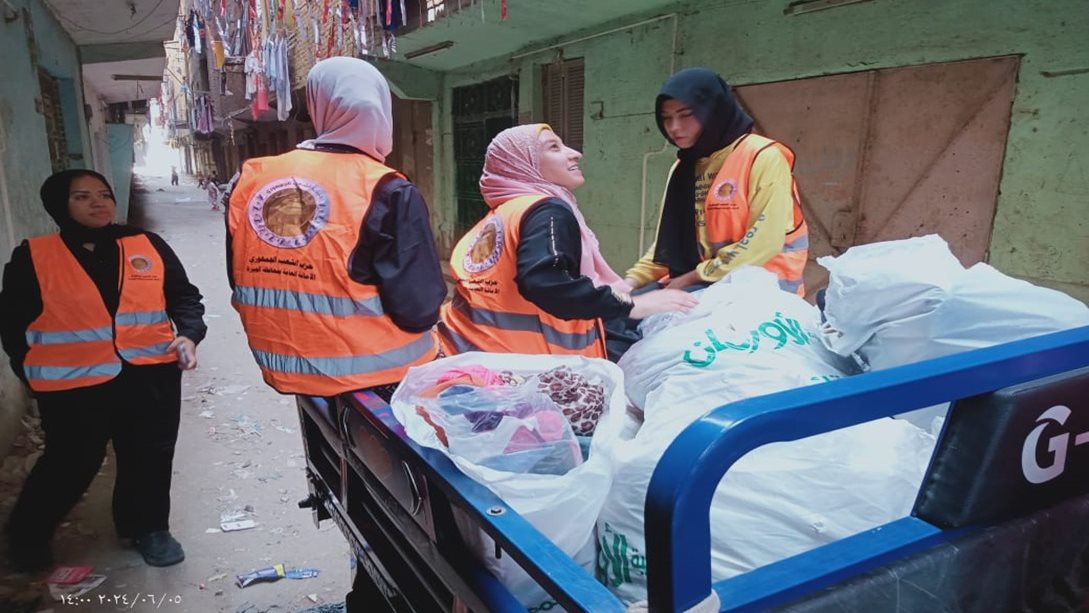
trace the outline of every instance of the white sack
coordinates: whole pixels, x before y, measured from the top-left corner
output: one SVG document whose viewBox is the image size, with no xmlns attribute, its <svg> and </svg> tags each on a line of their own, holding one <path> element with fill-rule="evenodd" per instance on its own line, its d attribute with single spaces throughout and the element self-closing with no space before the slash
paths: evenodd
<svg viewBox="0 0 1089 613">
<path fill-rule="evenodd" d="M 987 264 L 979 263 L 959 275 L 945 300 L 935 309 L 927 314 L 891 323 L 875 331 L 873 337 L 858 349 L 859 355 L 871 369 L 879 370 L 1028 338 L 1081 326 L 1089 325 L 1089 307 L 1062 292 L 1037 286 L 1005 275 Z"/>
<path fill-rule="evenodd" d="M 966 270 L 953 260 L 945 241 L 934 236 L 853 247 L 840 257 L 817 259 L 830 273 L 825 312 L 827 323 L 822 329 L 822 342 L 841 355 L 855 353 L 866 369 L 880 370 L 1072 328 L 1089 325 L 1089 307 L 1065 294 L 1004 275 L 987 264 L 979 263 Z M 948 410 L 949 402 L 896 416 L 936 432 Z"/>
<path fill-rule="evenodd" d="M 699 305 L 687 315 L 675 317 L 631 347 L 618 363 L 625 375 L 626 392 L 633 404 L 647 412 L 647 421 L 652 420 L 655 411 L 680 412 L 687 416 L 681 419 L 690 422 L 708 410 L 735 400 L 824 381 L 844 375 L 849 362 L 827 350 L 817 340 L 818 310 L 799 296 L 780 290 L 776 276 L 762 268 L 743 268 L 702 291 Z M 650 407 L 648 396 L 660 387 L 668 389 L 661 403 Z"/>
<path fill-rule="evenodd" d="M 822 340 L 829 349 L 841 355 L 850 355 L 884 325 L 931 312 L 943 302 L 949 290 L 964 268 L 949 249 L 945 241 L 935 234 L 922 237 L 854 246 L 839 257 L 824 256 L 816 260 L 830 272 L 829 286 L 826 291 L 824 315 L 827 323 L 822 328 Z"/>
<path fill-rule="evenodd" d="M 847 375 L 846 361 L 826 350 L 817 338 L 819 315 L 815 308 L 796 295 L 779 290 L 775 276 L 762 269 L 743 269 L 706 289 L 695 312 L 676 319 L 632 347 L 621 361 L 630 400 L 644 408 L 645 422 L 634 438 L 611 439 L 601 447 L 616 463 L 615 480 L 598 522 L 598 575 L 625 602 L 641 601 L 646 595 L 644 520 L 645 495 L 652 472 L 667 447 L 685 427 L 712 408 L 743 399 L 827 381 Z M 739 460 L 716 492 L 712 508 L 712 574 L 716 581 L 901 517 L 909 512 L 934 444 L 933 438 L 910 424 L 884 419 L 798 442 L 765 446 Z"/>
<path fill-rule="evenodd" d="M 613 472 L 607 457 L 597 451 L 598 446 L 613 438 L 618 438 L 625 422 L 626 406 L 623 390 L 623 374 L 617 366 L 605 360 L 571 356 L 500 354 L 469 352 L 411 368 L 390 402 L 395 416 L 404 426 L 409 437 L 420 445 L 436 449 L 448 455 L 462 472 L 490 489 L 563 551 L 591 571 L 595 549 L 594 534 L 595 522 L 611 484 Z M 440 375 L 452 369 L 473 365 L 528 377 L 564 365 L 583 375 L 600 377 L 606 388 L 607 405 L 591 443 L 590 458 L 564 475 L 521 474 L 490 469 L 450 453 L 440 441 L 434 428 L 417 414 L 412 391 L 426 388 L 437 381 Z M 493 540 L 473 527 L 462 514 L 456 514 L 463 537 L 486 567 L 528 608 L 555 607 L 555 603 L 507 554 L 496 560 Z"/>
<path fill-rule="evenodd" d="M 934 437 L 908 422 L 886 418 L 794 442 L 766 445 L 744 456 L 733 466 L 715 492 L 710 511 L 712 580 L 716 582 L 909 515 L 934 446 Z M 646 491 L 655 465 L 679 430 L 675 421 L 662 428 L 646 424 L 634 439 L 613 445 L 618 464 L 612 489 L 598 522 L 598 575 L 625 604 L 646 599 L 646 543 L 644 535 L 644 510 Z"/>
</svg>

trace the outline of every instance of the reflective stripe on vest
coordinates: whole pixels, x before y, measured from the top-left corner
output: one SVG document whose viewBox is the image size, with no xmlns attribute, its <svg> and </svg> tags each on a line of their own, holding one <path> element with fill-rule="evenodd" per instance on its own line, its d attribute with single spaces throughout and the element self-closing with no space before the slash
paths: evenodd
<svg viewBox="0 0 1089 613">
<path fill-rule="evenodd" d="M 169 318 L 165 311 L 147 311 L 141 312 L 118 313 L 115 317 L 115 321 L 117 325 L 148 325 L 168 322 Z"/>
<path fill-rule="evenodd" d="M 290 290 L 243 286 L 236 286 L 232 296 L 235 304 L 343 317 L 350 316 L 360 316 L 375 317 L 384 315 L 380 297 L 376 296 L 357 301 L 350 298 L 329 296 Z"/>
<path fill-rule="evenodd" d="M 475 351 L 481 351 L 481 349 L 459 334 L 452 328 L 448 326 L 443 321 L 439 321 L 436 328 L 440 338 L 443 343 L 446 354 L 451 355 L 465 353 Z"/>
<path fill-rule="evenodd" d="M 784 243 L 781 253 L 790 253 L 798 251 L 808 250 L 810 246 L 808 233 L 788 241 Z"/>
<path fill-rule="evenodd" d="M 798 293 L 799 288 L 801 288 L 803 284 L 803 280 L 787 280 L 779 279 L 778 284 L 781 289 L 788 292 L 793 293 Z"/>
<path fill-rule="evenodd" d="M 172 359 L 166 361 L 176 361 L 176 356 L 171 353 L 167 353 L 171 342 L 163 342 L 163 343 L 120 349 L 119 353 L 123 359 L 131 363 L 135 363 L 145 358 L 152 358 L 164 356 Z"/>
<path fill-rule="evenodd" d="M 461 294 L 456 294 L 450 303 L 452 307 L 465 315 L 475 324 L 487 326 L 503 330 L 515 331 L 538 332 L 542 334 L 548 343 L 575 351 L 584 349 L 600 341 L 600 336 L 597 326 L 591 327 L 586 333 L 568 333 L 560 331 L 545 323 L 536 315 L 501 312 L 472 307 Z"/>
<path fill-rule="evenodd" d="M 112 341 L 113 335 L 112 325 L 102 327 L 77 330 L 53 332 L 30 330 L 26 332 L 27 345 L 48 345 L 100 341 Z"/>
<path fill-rule="evenodd" d="M 259 365 L 264 369 L 279 373 L 335 377 L 349 376 L 361 372 L 383 371 L 392 368 L 404 367 L 428 356 L 435 346 L 432 338 L 426 334 L 406 345 L 379 354 L 336 357 L 316 357 L 278 354 L 254 349 L 252 352 Z"/>
<path fill-rule="evenodd" d="M 84 366 L 65 367 L 61 366 L 25 366 L 24 371 L 29 381 L 41 380 L 46 381 L 59 381 L 76 380 L 96 377 L 105 377 L 109 380 L 117 376 L 121 370 L 121 363 L 117 361 L 108 363 Z M 56 389 L 52 390 L 33 388 L 37 391 L 57 391 Z M 57 388 L 61 389 L 71 389 L 69 388 Z"/>
</svg>

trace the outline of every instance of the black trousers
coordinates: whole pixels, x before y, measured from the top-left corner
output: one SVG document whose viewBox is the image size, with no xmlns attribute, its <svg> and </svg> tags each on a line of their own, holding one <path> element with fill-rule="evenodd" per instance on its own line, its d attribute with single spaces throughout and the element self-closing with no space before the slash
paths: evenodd
<svg viewBox="0 0 1089 613">
<path fill-rule="evenodd" d="M 116 458 L 116 477 L 113 493 L 113 521 L 120 537 L 135 537 L 152 531 L 169 529 L 170 491 L 172 463 L 180 422 L 181 373 L 175 364 L 132 366 L 126 364 L 118 377 L 101 385 L 60 392 L 38 393 L 38 405 L 45 437 L 45 450 L 28 476 L 7 524 L 8 538 L 26 545 L 42 545 L 50 541 L 57 527 L 87 489 L 101 467 L 108 442 L 112 441 Z"/>
</svg>

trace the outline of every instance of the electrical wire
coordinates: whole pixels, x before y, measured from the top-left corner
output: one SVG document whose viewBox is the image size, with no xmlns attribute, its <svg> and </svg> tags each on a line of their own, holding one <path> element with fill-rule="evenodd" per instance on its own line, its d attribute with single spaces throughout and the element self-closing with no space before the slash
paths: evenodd
<svg viewBox="0 0 1089 613">
<path fill-rule="evenodd" d="M 165 0 L 160 0 L 145 16 L 135 23 L 116 31 L 107 32 L 85 27 L 67 17 L 56 8 L 49 0 L 45 0 L 45 2 L 55 16 L 77 29 L 83 31 L 103 35 L 114 35 L 128 32 L 142 24 L 155 13 Z M 145 32 L 149 32 L 170 22 L 176 20 L 176 16 L 167 21 Z"/>
</svg>

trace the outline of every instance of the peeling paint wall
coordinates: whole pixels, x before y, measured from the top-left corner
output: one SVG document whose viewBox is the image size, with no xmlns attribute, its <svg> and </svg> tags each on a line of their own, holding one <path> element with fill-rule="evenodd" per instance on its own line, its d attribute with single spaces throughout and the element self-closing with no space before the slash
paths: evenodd
<svg viewBox="0 0 1089 613">
<path fill-rule="evenodd" d="M 436 210 L 442 243 L 450 244 L 454 216 L 452 138 L 449 97 L 452 88 L 510 74 L 521 75 L 520 117 L 539 119 L 539 84 L 534 65 L 553 61 L 557 56 L 585 58 L 586 104 L 583 169 L 588 183 L 577 192 L 579 203 L 601 240 L 606 257 L 619 271 L 627 267 L 653 237 L 665 175 L 673 159 L 673 149 L 665 149 L 651 114 L 655 94 L 672 67 L 705 66 L 718 70 L 735 86 L 865 70 L 1014 54 L 1022 58 L 1006 151 L 989 259 L 1000 270 L 1089 299 L 1089 118 L 1089 0 L 873 0 L 805 14 L 785 15 L 788 0 L 722 0 L 682 4 L 675 15 L 566 46 L 560 37 L 555 48 L 518 58 L 500 57 L 444 76 L 436 142 Z M 631 24 L 655 17 L 661 13 L 632 17 Z M 579 32 L 565 38 L 582 38 L 593 33 Z"/>
<path fill-rule="evenodd" d="M 7 15 L 18 15 L 14 20 L 0 19 L 0 79 L 4 91 L 0 101 L 0 261 L 7 262 L 14 247 L 25 238 L 55 231 L 56 227 L 42 208 L 38 194 L 41 183 L 52 171 L 43 116 L 36 107 L 40 89 L 37 70 L 41 69 L 60 80 L 69 152 L 74 166 L 89 166 L 92 155 L 87 125 L 83 118 L 83 98 L 79 60 L 76 46 L 52 15 L 39 0 L 7 0 L 1 6 Z M 7 450 L 16 431 L 16 425 L 29 405 L 29 399 L 22 386 L 11 372 L 5 355 L 0 360 L 0 454 Z"/>
</svg>

